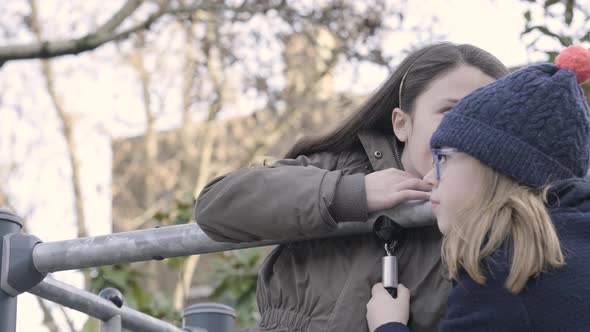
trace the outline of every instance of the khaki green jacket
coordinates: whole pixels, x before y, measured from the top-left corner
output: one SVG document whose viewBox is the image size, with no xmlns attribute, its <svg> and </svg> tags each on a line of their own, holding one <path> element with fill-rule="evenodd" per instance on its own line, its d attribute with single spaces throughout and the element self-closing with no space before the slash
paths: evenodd
<svg viewBox="0 0 590 332">
<path fill-rule="evenodd" d="M 198 224 L 213 240 L 228 242 L 245 242 L 266 239 L 278 240 L 315 235 L 333 230 L 339 222 L 367 221 L 367 207 L 363 176 L 371 172 L 399 166 L 399 152 L 393 142 L 394 138 L 371 132 L 365 132 L 359 135 L 362 147 L 339 153 L 323 152 L 291 159 L 281 160 L 269 166 L 244 168 L 216 179 L 209 183 L 198 198 L 195 211 Z M 329 239 L 306 241 L 277 246 L 264 262 L 258 277 L 257 297 L 261 318 L 260 326 L 251 331 L 318 332 L 367 332 L 366 305 L 370 298 L 372 285 L 381 280 L 381 259 L 384 254 L 383 243 L 372 234 Z M 440 251 L 441 236 L 436 226 L 409 229 L 405 240 L 397 248 L 400 282 L 411 289 L 411 317 L 409 326 L 413 332 L 435 331 L 445 312 L 450 283 L 443 278 Z"/>
</svg>

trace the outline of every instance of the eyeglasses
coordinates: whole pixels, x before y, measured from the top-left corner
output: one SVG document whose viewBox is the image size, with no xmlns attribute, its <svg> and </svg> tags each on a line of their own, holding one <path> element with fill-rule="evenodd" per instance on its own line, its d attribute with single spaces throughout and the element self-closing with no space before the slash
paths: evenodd
<svg viewBox="0 0 590 332">
<path fill-rule="evenodd" d="M 443 169 L 446 164 L 448 157 L 459 152 L 456 148 L 443 148 L 439 149 L 432 149 L 433 159 L 433 165 L 436 171 L 436 181 L 440 181 Z"/>
</svg>

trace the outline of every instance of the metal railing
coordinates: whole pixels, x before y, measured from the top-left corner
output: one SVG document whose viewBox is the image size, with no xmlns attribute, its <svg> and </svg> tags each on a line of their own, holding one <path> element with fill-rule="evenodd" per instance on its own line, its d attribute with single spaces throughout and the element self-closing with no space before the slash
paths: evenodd
<svg viewBox="0 0 590 332">
<path fill-rule="evenodd" d="M 405 227 L 418 227 L 434 222 L 428 202 L 407 202 L 395 209 L 372 215 L 368 222 L 358 223 L 341 223 L 333 232 L 305 238 L 296 238 L 280 241 L 269 240 L 244 243 L 226 243 L 213 241 L 195 224 L 181 225 L 118 233 L 107 235 L 44 243 L 35 236 L 21 233 L 22 220 L 7 210 L 0 209 L 0 332 L 12 332 L 16 330 L 16 304 L 18 295 L 27 292 L 89 315 L 101 320 L 101 332 L 114 332 L 126 328 L 132 331 L 140 331 L 145 332 L 160 331 L 207 331 L 193 319 L 183 319 L 183 327 L 178 327 L 122 305 L 122 295 L 116 291 L 108 295 L 106 290 L 98 295 L 76 288 L 47 276 L 49 272 L 151 260 L 160 260 L 165 258 L 272 245 L 303 240 L 364 234 L 372 232 L 372 223 L 381 216 L 386 216 L 396 221 Z M 230 332 L 232 328 L 221 331 L 208 332 Z"/>
<path fill-rule="evenodd" d="M 158 332 L 180 332 L 185 330 L 125 306 L 118 307 L 116 304 L 98 295 L 77 288 L 47 276 L 44 280 L 29 290 L 28 292 L 32 294 L 61 305 L 84 313 L 94 317 L 104 322 L 108 322 L 115 317 L 119 317 L 122 327 L 126 328 L 133 331 Z"/>
</svg>

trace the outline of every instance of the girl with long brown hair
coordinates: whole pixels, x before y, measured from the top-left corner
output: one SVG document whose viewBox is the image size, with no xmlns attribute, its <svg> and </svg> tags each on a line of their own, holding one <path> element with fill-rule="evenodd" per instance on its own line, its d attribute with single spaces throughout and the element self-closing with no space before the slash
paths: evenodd
<svg viewBox="0 0 590 332">
<path fill-rule="evenodd" d="M 205 187 L 197 201 L 195 210 L 196 222 L 215 241 L 244 242 L 266 239 L 281 240 L 315 236 L 333 231 L 340 222 L 366 222 L 370 212 L 392 208 L 407 200 L 428 200 L 432 186 L 421 178 L 432 168 L 429 139 L 445 114 L 461 97 L 507 74 L 507 68 L 491 54 L 474 46 L 437 43 L 416 50 L 409 55 L 375 93 L 348 118 L 324 135 L 307 138 L 296 144 L 283 160 L 260 167 L 242 168 L 214 180 Z M 264 262 L 258 277 L 257 297 L 261 318 L 260 325 L 253 331 L 316 332 L 368 331 L 364 306 L 369 299 L 371 286 L 381 279 L 381 259 L 385 252 L 383 243 L 373 234 L 296 242 L 276 247 Z M 450 284 L 442 278 L 440 254 L 441 236 L 435 224 L 410 230 L 396 248 L 401 281 L 415 293 L 411 308 L 415 318 L 409 325 L 417 332 L 434 331 L 443 315 Z"/>
</svg>

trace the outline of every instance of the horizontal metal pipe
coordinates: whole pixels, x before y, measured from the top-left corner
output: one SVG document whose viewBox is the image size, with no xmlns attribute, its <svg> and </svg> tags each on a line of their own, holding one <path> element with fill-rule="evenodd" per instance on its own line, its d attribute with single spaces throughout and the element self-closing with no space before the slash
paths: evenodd
<svg viewBox="0 0 590 332">
<path fill-rule="evenodd" d="M 187 332 L 185 330 L 168 323 L 125 306 L 119 308 L 109 301 L 89 292 L 77 288 L 49 277 L 28 291 L 30 293 L 45 299 L 84 313 L 90 316 L 95 317 L 105 322 L 118 315 L 121 317 L 123 327 L 133 331 L 144 332 Z"/>
<path fill-rule="evenodd" d="M 118 233 L 108 235 L 53 242 L 40 243 L 35 246 L 33 252 L 33 262 L 39 272 L 50 272 L 141 261 L 214 252 L 272 245 L 303 240 L 364 234 L 371 232 L 372 228 L 372 223 L 379 215 L 387 215 L 403 226 L 416 227 L 431 224 L 433 219 L 430 204 L 422 202 L 408 202 L 394 209 L 374 214 L 370 216 L 369 222 L 354 222 L 340 223 L 333 232 L 306 238 L 296 238 L 280 241 L 272 240 L 238 243 L 216 242 L 212 240 L 195 224 L 171 226 L 152 229 Z"/>
</svg>

